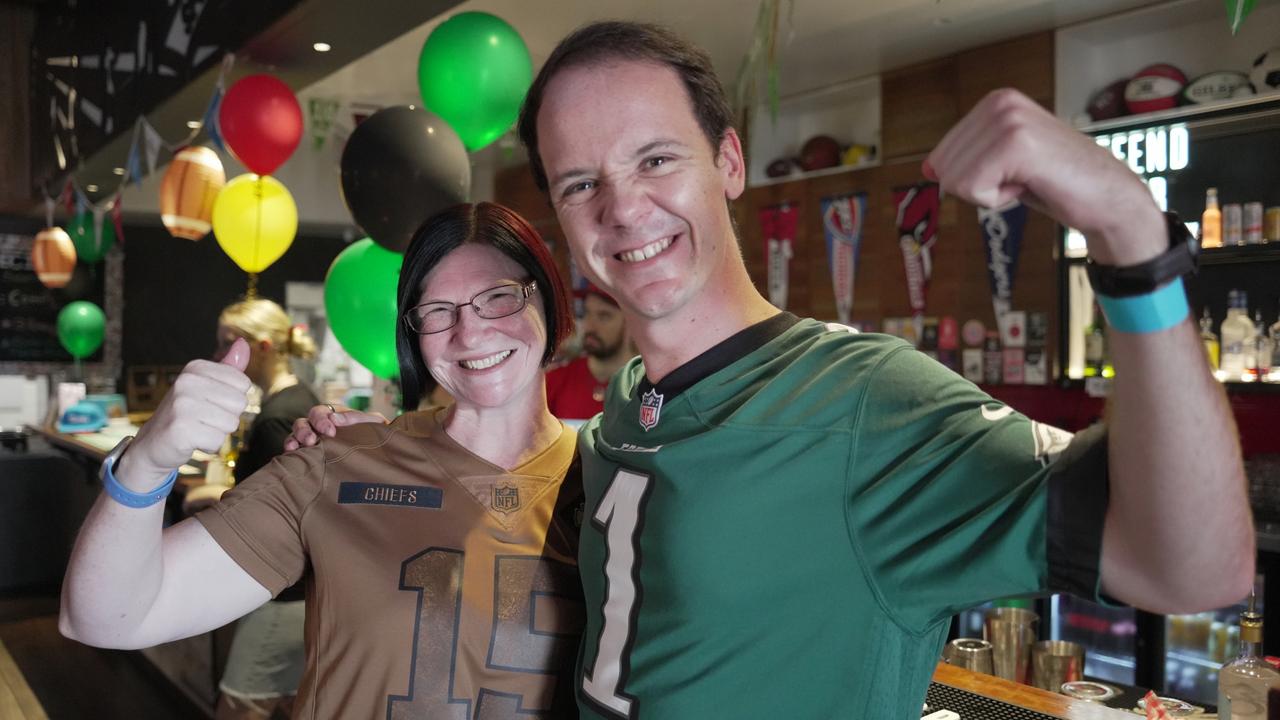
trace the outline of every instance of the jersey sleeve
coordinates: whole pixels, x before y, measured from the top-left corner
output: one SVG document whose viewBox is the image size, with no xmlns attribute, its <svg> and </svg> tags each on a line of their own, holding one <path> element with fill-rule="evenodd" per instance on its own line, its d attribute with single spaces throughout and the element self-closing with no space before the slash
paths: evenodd
<svg viewBox="0 0 1280 720">
<path fill-rule="evenodd" d="M 853 546 L 885 610 L 904 628 L 918 633 L 962 610 L 993 599 L 1032 596 L 1063 589 L 1092 598 L 1097 596 L 1102 526 L 1108 495 L 1104 430 L 1092 430 L 1076 436 L 1026 418 L 916 350 L 905 346 L 886 355 L 869 376 L 856 413 L 848 492 L 848 519 Z"/>
<path fill-rule="evenodd" d="M 306 570 L 308 556 L 302 520 L 307 509 L 323 488 L 326 466 L 322 445 L 278 456 L 265 467 L 223 495 L 218 503 L 195 515 L 214 539 L 241 567 L 275 596 L 299 580 Z"/>
</svg>

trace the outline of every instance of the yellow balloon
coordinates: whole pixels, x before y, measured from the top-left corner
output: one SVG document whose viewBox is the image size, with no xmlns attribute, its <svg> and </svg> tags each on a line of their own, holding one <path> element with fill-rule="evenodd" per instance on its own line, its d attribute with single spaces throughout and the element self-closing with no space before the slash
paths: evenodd
<svg viewBox="0 0 1280 720">
<path fill-rule="evenodd" d="M 229 257 L 242 269 L 250 273 L 260 272 L 279 259 L 290 246 L 296 235 L 298 222 L 296 205 L 289 191 L 276 178 L 248 173 L 231 180 L 219 193 L 214 204 L 212 216 L 212 228 L 218 243 Z"/>
</svg>

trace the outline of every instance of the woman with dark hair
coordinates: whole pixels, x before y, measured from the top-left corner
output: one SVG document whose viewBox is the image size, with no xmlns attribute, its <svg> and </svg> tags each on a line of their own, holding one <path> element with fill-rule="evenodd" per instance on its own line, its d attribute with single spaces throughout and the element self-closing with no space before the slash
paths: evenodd
<svg viewBox="0 0 1280 720">
<path fill-rule="evenodd" d="M 137 439 L 112 452 L 103 465 L 105 492 L 84 524 L 66 576 L 60 627 L 72 639 L 103 647 L 138 648 L 204 632 L 245 614 L 300 579 L 306 586 L 306 664 L 294 716 L 334 718 L 456 718 L 575 715 L 570 678 L 584 611 L 575 559 L 583 500 L 575 460 L 575 434 L 547 411 L 542 368 L 571 328 L 567 292 L 541 238 L 522 218 L 501 206 L 482 203 L 451 208 L 425 222 L 406 251 L 398 295 L 401 323 L 396 334 L 406 408 L 413 408 L 432 378 L 455 398 L 449 407 L 406 413 L 387 425 L 371 423 L 341 429 L 315 446 L 279 457 L 194 518 L 161 530 L 165 477 L 196 449 L 215 449 L 237 422 L 244 403 L 246 346 L 238 340 L 221 362 L 191 362 Z"/>
</svg>

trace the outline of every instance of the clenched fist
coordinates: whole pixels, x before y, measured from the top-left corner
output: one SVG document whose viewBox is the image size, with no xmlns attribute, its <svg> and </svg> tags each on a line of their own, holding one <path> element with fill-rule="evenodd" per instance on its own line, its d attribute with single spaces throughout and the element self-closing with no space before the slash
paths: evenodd
<svg viewBox="0 0 1280 720">
<path fill-rule="evenodd" d="M 1090 138 L 1064 124 L 1033 100 L 1014 90 L 1004 89 L 991 92 L 949 131 L 924 162 L 924 175 L 939 182 L 943 190 L 977 206 L 997 208 L 1017 199 L 1086 234 L 1091 258 L 1103 264 L 1124 266 L 1142 263 L 1168 249 L 1167 227 L 1148 189 L 1133 172 Z"/>
<path fill-rule="evenodd" d="M 243 371 L 249 359 L 249 347 L 245 339 L 238 339 L 220 361 L 195 360 L 187 364 L 151 419 L 142 426 L 136 438 L 122 457 L 116 473 L 117 480 L 133 491 L 144 492 L 155 486 L 157 480 L 189 460 L 195 449 L 217 453 L 227 435 L 238 428 L 241 414 L 247 405 L 247 392 L 252 384 Z"/>
</svg>

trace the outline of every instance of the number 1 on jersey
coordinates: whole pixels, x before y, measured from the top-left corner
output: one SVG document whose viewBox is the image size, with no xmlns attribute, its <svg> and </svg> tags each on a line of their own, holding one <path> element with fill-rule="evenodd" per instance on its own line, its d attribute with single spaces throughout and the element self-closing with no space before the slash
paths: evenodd
<svg viewBox="0 0 1280 720">
<path fill-rule="evenodd" d="M 630 717 L 633 699 L 622 692 L 629 665 L 626 656 L 633 641 L 638 583 L 639 551 L 638 533 L 652 480 L 650 476 L 620 468 L 592 516 L 593 524 L 604 533 L 607 551 L 605 567 L 606 595 L 603 611 L 603 625 L 599 635 L 594 665 L 591 669 L 583 668 L 582 691 L 596 703 L 623 717 Z"/>
</svg>

